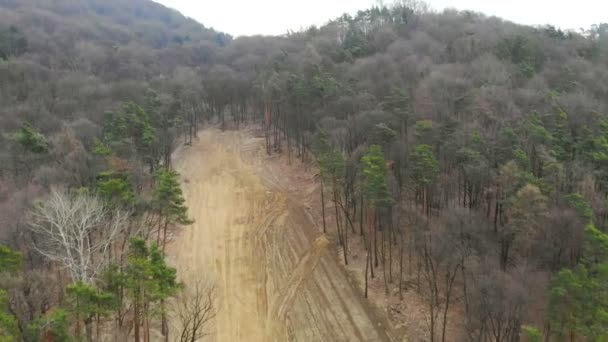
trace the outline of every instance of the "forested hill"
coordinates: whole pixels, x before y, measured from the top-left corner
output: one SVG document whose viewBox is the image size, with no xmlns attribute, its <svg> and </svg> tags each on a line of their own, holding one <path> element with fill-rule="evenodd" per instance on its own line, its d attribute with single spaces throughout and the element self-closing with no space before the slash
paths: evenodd
<svg viewBox="0 0 608 342">
<path fill-rule="evenodd" d="M 109 260 L 105 261 L 108 248 L 103 242 L 121 240 L 120 267 L 126 264 L 126 251 L 130 238 L 155 228 L 143 222 L 145 216 L 153 216 L 151 207 L 168 207 L 170 202 L 182 198 L 175 173 L 148 166 L 172 151 L 173 133 L 181 111 L 174 106 L 180 102 L 169 79 L 192 74 L 179 68 L 196 68 L 208 66 L 220 47 L 230 43 L 231 36 L 213 30 L 157 3 L 141 0 L 0 0 L 0 341 L 70 341 L 75 335 L 79 341 L 85 329 L 90 340 L 91 317 L 73 311 L 83 310 L 68 303 L 87 300 L 119 312 L 126 309 L 117 303 L 117 293 L 91 298 L 91 283 L 102 288 L 100 270 L 106 277 L 109 265 L 118 263 L 115 244 Z M 34 207 L 48 213 L 64 216 L 63 225 L 50 225 L 51 215 L 40 221 L 32 219 Z M 110 146 L 118 151 L 110 155 L 104 142 L 111 123 L 125 130 L 113 133 L 118 141 Z M 177 115 L 161 120 L 157 115 L 152 126 L 149 115 L 162 107 L 163 113 L 170 111 Z M 52 238 L 61 228 L 71 236 L 61 244 Z M 147 112 L 133 104 L 128 115 L 121 111 L 130 103 L 147 103 Z M 67 265 L 88 261 L 94 263 L 77 271 Z M 75 217 L 89 222 L 79 226 L 81 238 L 76 238 Z M 157 201 L 160 191 L 171 191 L 163 204 Z M 159 250 L 144 247 L 148 263 L 151 253 L 158 255 Z M 175 277 L 163 262 L 154 264 L 157 270 L 164 269 Z M 160 147 L 158 140 L 162 134 L 170 142 Z M 120 337 L 123 317 L 118 329 L 107 329 Z M 146 162 L 141 162 L 142 149 L 149 152 Z M 121 112 L 117 120 L 108 119 L 116 110 Z M 42 231 L 33 229 L 34 221 L 41 224 Z M 176 222 L 174 217 L 165 224 L 172 227 Z M 84 255 L 75 250 L 87 245 Z M 72 220 L 65 221 L 65 215 L 73 215 Z M 166 187 L 154 186 L 163 180 Z M 12 253 L 5 244 L 21 253 Z M 172 208 L 185 209 L 183 203 Z M 179 221 L 187 223 L 185 213 Z M 67 253 L 76 257 L 66 260 Z M 130 221 L 128 230 L 124 220 Z M 42 209 L 40 203 L 49 204 Z"/>
<path fill-rule="evenodd" d="M 217 47 L 228 43 L 232 37 L 211 30 L 171 9 L 150 1 L 138 0 L 111 1 L 95 0 L 71 1 L 3 0 L 0 4 L 0 63 L 2 103 L 0 125 L 3 130 L 16 128 L 22 120 L 35 121 L 43 131 L 55 130 L 63 123 L 78 119 L 84 119 L 109 109 L 112 105 L 121 101 L 139 98 L 152 83 L 172 76 L 176 66 L 198 66 L 208 63 Z"/>
<path fill-rule="evenodd" d="M 606 339 L 608 236 L 608 24 L 595 25 L 583 32 L 567 32 L 551 27 L 528 27 L 467 11 L 431 12 L 419 1 L 404 1 L 337 18 L 325 25 L 278 37 L 243 37 L 233 40 L 156 3 L 142 0 L 0 0 L 0 237 L 24 254 L 23 271 L 27 284 L 9 289 L 11 308 L 23 335 L 29 323 L 65 302 L 61 289 L 71 281 L 54 273 L 60 263 L 33 252 L 32 242 L 41 239 L 34 227 L 45 226 L 30 219 L 34 201 L 45 196 L 53 186 L 98 196 L 112 208 L 124 208 L 131 213 L 129 227 L 165 221 L 164 230 L 188 221 L 185 211 L 164 213 L 159 205 L 164 187 L 175 188 L 176 175 L 170 171 L 170 154 L 178 138 L 192 139 L 200 122 L 211 121 L 229 129 L 247 121 L 264 124 L 268 153 L 285 153 L 320 166 L 325 191 L 344 217 L 343 227 L 326 227 L 340 245 L 348 243 L 344 235 L 358 226 L 367 246 L 370 269 L 384 275 L 386 289 L 400 285 L 405 277 L 429 308 L 430 337 L 445 339 L 444 323 L 463 336 L 456 340 L 513 341 L 520 337 L 522 324 L 536 325 L 544 334 Z M 386 262 L 384 243 L 414 259 L 407 276 Z M 58 287 L 34 295 L 25 285 L 48 283 Z M 101 288 L 103 284 L 84 269 L 88 285 Z M 161 226 L 147 225 L 147 237 L 160 235 Z M 120 231 L 125 242 L 133 231 Z M 348 248 L 342 248 L 344 260 L 348 261 Z M 446 315 L 454 307 L 459 315 Z"/>
<path fill-rule="evenodd" d="M 207 28 L 175 11 L 153 2 L 142 0 L 90 0 L 74 1 L 2 0 L 0 4 L 0 165 L 0 197 L 13 205 L 21 205 L 20 198 L 32 199 L 25 192 L 39 190 L 24 187 L 25 184 L 47 186 L 61 184 L 78 187 L 85 186 L 94 180 L 97 172 L 90 158 L 93 140 L 101 134 L 106 112 L 115 110 L 126 101 L 141 101 L 153 89 L 165 95 L 165 104 L 170 102 L 170 89 L 162 90 L 180 66 L 198 68 L 209 64 L 217 50 L 231 41 L 231 36 Z M 24 146 L 15 143 L 14 134 L 25 123 L 29 124 L 47 140 L 54 140 L 48 155 L 23 155 Z M 0 214 L 0 237 L 6 237 L 8 232 L 15 232 L 20 211 L 10 207 Z"/>
</svg>

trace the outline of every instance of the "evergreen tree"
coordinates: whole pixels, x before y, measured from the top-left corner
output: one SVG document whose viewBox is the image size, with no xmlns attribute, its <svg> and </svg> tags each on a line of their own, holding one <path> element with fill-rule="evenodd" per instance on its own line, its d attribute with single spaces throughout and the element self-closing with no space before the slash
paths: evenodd
<svg viewBox="0 0 608 342">
<path fill-rule="evenodd" d="M 135 341 L 139 341 L 140 335 L 140 326 L 144 325 L 144 333 L 148 336 L 150 327 L 150 318 L 157 314 L 164 315 L 164 306 L 157 304 L 162 304 L 164 300 L 172 296 L 178 292 L 180 288 L 180 284 L 176 281 L 176 269 L 167 265 L 162 252 L 157 245 L 148 246 L 144 240 L 139 238 L 132 238 L 130 245 L 128 262 L 125 268 L 124 273 L 125 284 L 130 301 L 134 311 L 134 315 Z"/>
<path fill-rule="evenodd" d="M 543 336 L 541 332 L 536 327 L 527 325 L 522 327 L 523 335 L 525 338 L 525 342 L 543 342 Z"/>
<path fill-rule="evenodd" d="M 22 255 L 19 253 L 12 250 L 8 247 L 0 244 L 0 272 L 8 272 L 12 273 L 17 272 L 21 265 L 22 259 Z"/>
<path fill-rule="evenodd" d="M 97 318 L 97 330 L 98 334 L 97 339 L 99 339 L 99 335 L 100 325 L 99 318 L 108 314 L 114 309 L 114 299 L 111 293 L 103 292 L 91 285 L 80 281 L 65 288 L 68 298 L 69 310 L 76 320 L 76 335 L 79 339 L 81 336 L 80 323 L 84 322 L 87 341 L 93 341 L 93 332 L 92 327 L 94 319 Z"/>
<path fill-rule="evenodd" d="M 374 208 L 383 208 L 392 204 L 392 198 L 388 189 L 388 185 L 387 181 L 388 175 L 386 164 L 382 150 L 379 145 L 371 145 L 366 155 L 362 157 L 363 167 L 363 172 L 365 179 L 363 185 L 363 190 L 368 203 Z"/>
<path fill-rule="evenodd" d="M 129 174 L 125 173 L 113 172 L 109 171 L 100 173 L 97 177 L 97 189 L 100 196 L 114 206 L 119 207 L 130 207 L 134 205 L 136 200 L 136 196 L 129 178 Z"/>
<path fill-rule="evenodd" d="M 590 159 L 594 166 L 598 184 L 604 193 L 608 193 L 608 117 L 607 119 L 603 119 L 599 121 L 600 130 L 599 135 L 592 139 L 591 150 L 585 150 L 585 152 Z"/>
<path fill-rule="evenodd" d="M 45 154 L 49 152 L 49 144 L 45 137 L 35 129 L 31 124 L 27 122 L 23 122 L 21 127 L 14 135 L 14 140 L 24 148 L 25 150 L 35 154 Z"/>
<path fill-rule="evenodd" d="M 4 290 L 0 289 L 0 342 L 9 342 L 18 341 L 19 333 L 17 322 L 16 318 L 9 312 L 7 306 L 9 305 L 8 300 L 8 293 Z"/>
<path fill-rule="evenodd" d="M 162 249 L 163 255 L 165 250 L 168 227 L 179 224 L 184 225 L 192 224 L 194 221 L 189 218 L 187 212 L 188 211 L 179 182 L 179 175 L 176 171 L 170 170 L 159 170 L 156 174 L 156 186 L 153 197 L 153 206 L 161 218 L 161 225 L 158 231 L 157 243 L 161 244 L 161 227 L 162 229 Z"/>
<path fill-rule="evenodd" d="M 586 227 L 586 246 L 582 262 L 574 269 L 564 269 L 557 274 L 552 281 L 549 292 L 549 304 L 548 311 L 550 324 L 554 332 L 559 336 L 568 336 L 572 342 L 578 336 L 594 341 L 603 341 L 608 339 L 608 235 L 602 232 L 591 223 Z"/>
<path fill-rule="evenodd" d="M 335 210 L 336 220 L 336 225 L 339 242 L 343 249 L 345 263 L 348 264 L 347 255 L 347 238 L 348 231 L 341 222 L 341 216 L 340 212 L 344 211 L 345 214 L 348 215 L 342 202 L 342 197 L 341 184 L 342 186 L 345 170 L 345 161 L 343 153 L 330 143 L 326 133 L 321 131 L 316 134 L 314 147 L 321 174 L 321 187 L 331 186 Z M 323 207 L 323 215 L 325 214 Z M 321 201 L 324 202 L 324 197 Z"/>
<path fill-rule="evenodd" d="M 416 185 L 417 193 L 419 200 L 422 204 L 423 211 L 428 215 L 430 214 L 431 192 L 431 186 L 435 180 L 439 172 L 439 166 L 430 145 L 420 144 L 421 145 L 416 145 L 410 159 L 411 177 Z"/>
<path fill-rule="evenodd" d="M 7 342 L 18 341 L 20 336 L 16 318 L 12 315 L 8 309 L 9 301 L 7 290 L 0 288 L 0 342 Z M 0 245 L 0 277 L 16 272 L 20 267 L 22 259 L 21 254 L 13 251 L 6 246 Z"/>
<path fill-rule="evenodd" d="M 157 133 L 158 127 L 156 127 L 152 115 L 143 107 L 133 102 L 123 103 L 122 110 L 117 113 L 107 113 L 105 121 L 103 144 L 97 147 L 104 146 L 106 148 L 97 148 L 98 152 L 106 153 L 110 150 L 118 153 L 119 157 L 130 157 L 133 149 L 136 157 L 142 160 L 148 167 L 152 173 L 157 168 L 163 153 Z"/>
<path fill-rule="evenodd" d="M 372 145 L 368 150 L 367 154 L 362 157 L 363 171 L 364 178 L 363 183 L 362 190 L 368 206 L 368 212 L 367 216 L 368 220 L 367 251 L 365 290 L 365 295 L 367 298 L 368 290 L 368 282 L 367 277 L 369 269 L 373 278 L 373 267 L 371 258 L 372 248 L 376 255 L 376 230 L 377 214 L 378 210 L 389 208 L 393 204 L 393 199 L 388 189 L 388 182 L 387 184 L 388 174 L 386 164 L 382 150 L 379 145 Z"/>
<path fill-rule="evenodd" d="M 70 342 L 76 340 L 69 334 L 70 322 L 68 313 L 64 310 L 59 308 L 60 309 L 54 309 L 45 315 L 34 320 L 27 328 L 28 341 L 42 341 L 65 342 Z"/>
</svg>

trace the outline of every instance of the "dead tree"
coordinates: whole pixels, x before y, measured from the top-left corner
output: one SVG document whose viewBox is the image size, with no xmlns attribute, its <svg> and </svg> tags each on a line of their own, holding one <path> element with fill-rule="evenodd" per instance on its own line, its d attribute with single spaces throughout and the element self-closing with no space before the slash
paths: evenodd
<svg viewBox="0 0 608 342">
<path fill-rule="evenodd" d="M 217 308 L 215 304 L 216 289 L 215 285 L 209 282 L 197 281 L 192 288 L 186 288 L 177 299 L 175 303 L 174 310 L 178 326 L 176 327 L 179 334 L 175 339 L 181 342 L 195 342 L 210 334 L 208 330 L 208 326 L 211 320 L 215 318 L 217 312 Z"/>
<path fill-rule="evenodd" d="M 129 215 L 125 212 L 111 209 L 102 202 L 98 197 L 86 194 L 70 194 L 66 191 L 53 188 L 48 196 L 36 204 L 29 217 L 29 225 L 34 235 L 34 246 L 35 250 L 50 260 L 56 262 L 68 270 L 73 282 L 81 281 L 85 283 L 92 283 L 98 274 L 103 271 L 109 260 L 107 256 L 111 248 L 112 243 L 126 226 Z"/>
</svg>

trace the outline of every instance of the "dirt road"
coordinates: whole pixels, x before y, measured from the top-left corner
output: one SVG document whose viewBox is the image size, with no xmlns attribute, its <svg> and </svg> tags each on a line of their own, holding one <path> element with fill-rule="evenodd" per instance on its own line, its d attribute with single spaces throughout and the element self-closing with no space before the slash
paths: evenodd
<svg viewBox="0 0 608 342">
<path fill-rule="evenodd" d="M 210 278 L 216 283 L 219 293 L 218 303 L 220 308 L 209 340 L 221 342 L 320 341 L 389 341 L 383 331 L 374 320 L 361 296 L 349 282 L 346 273 L 331 252 L 326 239 L 320 234 L 307 213 L 305 205 L 288 192 L 284 176 L 269 171 L 263 147 L 263 138 L 254 138 L 252 130 L 222 132 L 214 128 L 203 131 L 193 146 L 182 149 L 175 154 L 175 166 L 182 176 L 184 190 L 190 212 L 196 223 L 183 229 L 171 244 L 171 260 L 177 265 L 180 279 L 188 285 L 201 278 Z"/>
</svg>

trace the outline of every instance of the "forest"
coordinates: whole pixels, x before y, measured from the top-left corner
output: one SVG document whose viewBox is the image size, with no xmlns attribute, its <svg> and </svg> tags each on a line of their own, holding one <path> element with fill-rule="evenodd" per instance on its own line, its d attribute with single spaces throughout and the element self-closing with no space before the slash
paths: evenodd
<svg viewBox="0 0 608 342">
<path fill-rule="evenodd" d="M 0 341 L 158 340 L 155 329 L 168 341 L 168 303 L 187 291 L 165 258 L 167 237 L 192 223 L 171 156 L 179 144 L 191 145 L 201 128 L 213 125 L 229 131 L 256 124 L 264 131 L 266 153 L 286 155 L 290 162 L 318 167 L 323 229 L 347 266 L 353 242 L 365 247 L 364 271 L 360 275 L 366 298 L 380 295 L 367 284 L 379 279 L 386 293 L 414 291 L 424 305 L 428 341 L 606 341 L 608 329 L 608 24 L 598 24 L 576 33 L 549 26 L 529 27 L 470 11 L 435 11 L 423 2 L 405 0 L 341 16 L 324 25 L 279 36 L 231 37 L 148 0 L 0 0 Z M 180 341 L 198 341 L 215 310 L 206 289 L 196 289 L 195 305 L 182 307 L 185 317 Z"/>
</svg>

